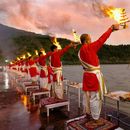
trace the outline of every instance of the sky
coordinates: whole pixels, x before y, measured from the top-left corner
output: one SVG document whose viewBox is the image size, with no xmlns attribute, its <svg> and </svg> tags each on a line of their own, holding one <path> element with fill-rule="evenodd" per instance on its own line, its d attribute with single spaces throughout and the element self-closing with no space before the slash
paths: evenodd
<svg viewBox="0 0 130 130">
<path fill-rule="evenodd" d="M 130 17 L 130 0 L 0 0 L 0 23 L 5 25 L 24 30 L 42 34 L 48 34 L 52 36 L 68 38 L 72 40 L 73 40 L 72 31 L 74 28 L 79 36 L 83 33 L 87 33 L 91 35 L 93 41 L 97 40 L 111 25 L 117 23 L 116 21 L 106 16 L 105 16 L 100 7 L 105 7 L 125 8 L 126 10 L 127 16 Z M 126 44 L 130 44 L 130 27 L 129 27 L 125 29 L 120 29 L 119 31 L 113 32 L 107 41 L 106 44 L 117 45 Z M 130 23 L 127 24 L 130 26 Z"/>
</svg>

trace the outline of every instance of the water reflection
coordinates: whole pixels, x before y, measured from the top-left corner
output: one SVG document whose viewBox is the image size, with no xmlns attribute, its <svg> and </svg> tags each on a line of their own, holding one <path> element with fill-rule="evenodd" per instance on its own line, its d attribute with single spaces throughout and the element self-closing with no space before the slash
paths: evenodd
<svg viewBox="0 0 130 130">
<path fill-rule="evenodd" d="M 27 96 L 25 95 L 21 95 L 21 99 L 24 106 L 27 107 L 28 101 Z"/>
<path fill-rule="evenodd" d="M 4 74 L 4 76 L 5 80 L 4 78 L 5 84 L 5 89 L 9 89 L 9 77 L 6 71 Z"/>
</svg>

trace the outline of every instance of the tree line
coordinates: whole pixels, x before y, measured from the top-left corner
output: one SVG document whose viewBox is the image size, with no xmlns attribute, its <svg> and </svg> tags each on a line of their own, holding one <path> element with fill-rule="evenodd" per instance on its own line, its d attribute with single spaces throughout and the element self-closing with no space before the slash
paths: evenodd
<svg viewBox="0 0 130 130">
<path fill-rule="evenodd" d="M 46 52 L 50 51 L 50 46 L 51 48 L 52 43 L 50 39 L 50 36 L 46 35 L 35 35 L 33 34 L 29 35 L 25 35 L 17 37 L 16 36 L 13 40 L 15 45 L 17 49 L 18 50 L 13 53 L 17 56 L 24 54 L 27 52 L 31 52 L 30 53 L 35 55 L 34 49 L 35 50 L 40 50 L 40 48 L 44 48 L 46 51 Z M 98 54 L 101 64 L 126 64 L 130 63 L 130 45 L 120 45 L 116 46 L 112 45 L 107 45 L 105 44 L 101 49 Z M 80 45 L 75 49 L 71 48 L 68 52 L 69 53 L 66 53 L 62 59 L 64 65 L 65 64 L 78 64 L 80 63 L 78 57 L 78 51 L 81 45 Z M 66 46 L 66 45 L 70 43 L 70 40 L 62 38 L 58 38 L 57 40 L 60 44 L 62 48 Z"/>
</svg>

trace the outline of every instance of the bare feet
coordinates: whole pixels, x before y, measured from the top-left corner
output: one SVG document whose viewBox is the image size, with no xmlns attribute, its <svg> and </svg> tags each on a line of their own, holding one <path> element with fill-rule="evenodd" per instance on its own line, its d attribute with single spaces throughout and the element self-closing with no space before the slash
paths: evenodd
<svg viewBox="0 0 130 130">
<path fill-rule="evenodd" d="M 101 126 L 105 124 L 101 119 L 97 120 L 94 120 L 94 119 L 90 121 L 89 120 L 88 124 L 96 127 L 99 126 Z"/>
<path fill-rule="evenodd" d="M 99 120 L 94 120 L 95 123 L 99 126 L 101 126 L 105 124 L 102 120 L 98 119 Z"/>
</svg>

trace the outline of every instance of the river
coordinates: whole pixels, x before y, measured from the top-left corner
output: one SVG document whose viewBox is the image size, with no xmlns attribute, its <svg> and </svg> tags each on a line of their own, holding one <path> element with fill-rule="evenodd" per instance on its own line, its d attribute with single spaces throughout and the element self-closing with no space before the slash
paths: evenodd
<svg viewBox="0 0 130 130">
<path fill-rule="evenodd" d="M 101 65 L 101 70 L 104 76 L 107 88 L 110 91 L 114 91 L 119 90 L 130 91 L 130 66 L 127 65 L 129 64 L 115 64 L 109 65 L 105 64 L 107 65 Z M 63 67 L 63 72 L 64 78 L 66 78 L 70 80 L 78 82 L 82 82 L 82 80 L 83 70 L 81 65 L 67 65 Z"/>
</svg>

